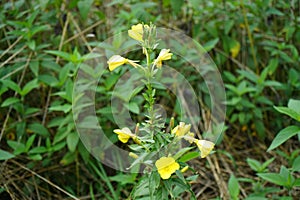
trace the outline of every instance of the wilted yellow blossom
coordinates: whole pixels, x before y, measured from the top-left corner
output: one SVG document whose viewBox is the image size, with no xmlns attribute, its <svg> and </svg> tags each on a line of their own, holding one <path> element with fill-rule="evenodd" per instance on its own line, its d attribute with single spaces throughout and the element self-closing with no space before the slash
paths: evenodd
<svg viewBox="0 0 300 200">
<path fill-rule="evenodd" d="M 180 122 L 179 125 L 178 125 L 173 129 L 171 133 L 174 134 L 179 137 L 179 136 L 183 136 L 189 132 L 191 127 L 191 125 L 190 124 L 186 125 L 184 122 Z"/>
<path fill-rule="evenodd" d="M 137 67 L 139 65 L 134 62 L 138 62 L 136 61 L 130 60 L 123 57 L 119 55 L 113 55 L 107 62 L 107 63 L 109 66 L 109 70 L 112 71 L 118 67 L 124 64 L 128 64 L 127 63 L 133 66 L 133 67 Z"/>
<path fill-rule="evenodd" d="M 214 147 L 215 144 L 212 142 L 205 140 L 196 140 L 193 142 L 195 142 L 199 149 L 201 153 L 201 158 L 205 158 L 210 153 Z"/>
<path fill-rule="evenodd" d="M 162 64 L 162 61 L 171 59 L 171 57 L 173 54 L 168 52 L 170 52 L 170 49 L 162 49 L 159 54 L 155 61 L 154 60 L 154 65 L 155 65 L 159 68 L 161 68 Z"/>
<path fill-rule="evenodd" d="M 173 173 L 177 170 L 179 170 L 179 165 L 175 160 L 173 157 L 161 157 L 160 159 L 155 162 L 155 164 L 157 168 L 158 172 L 160 175 L 162 179 L 169 179 Z"/>
<path fill-rule="evenodd" d="M 132 26 L 130 30 L 128 30 L 128 35 L 132 38 L 138 41 L 142 42 L 143 40 L 143 26 L 140 22 L 139 24 L 135 25 Z"/>
</svg>

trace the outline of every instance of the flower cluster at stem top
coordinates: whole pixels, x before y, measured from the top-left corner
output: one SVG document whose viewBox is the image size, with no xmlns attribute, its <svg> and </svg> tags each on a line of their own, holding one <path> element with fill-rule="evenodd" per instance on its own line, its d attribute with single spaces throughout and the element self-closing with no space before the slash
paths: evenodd
<svg viewBox="0 0 300 200">
<path fill-rule="evenodd" d="M 139 61 L 125 58 L 120 55 L 112 55 L 107 62 L 110 71 L 113 71 L 117 68 L 123 65 L 128 64 L 143 71 L 147 81 L 147 91 L 144 96 L 146 101 L 148 102 L 147 106 L 148 110 L 148 120 L 146 120 L 145 126 L 147 126 L 151 141 L 150 143 L 155 143 L 156 134 L 167 134 L 156 129 L 155 124 L 155 112 L 153 108 L 154 102 L 155 91 L 152 87 L 151 80 L 155 74 L 155 70 L 161 69 L 163 61 L 170 60 L 174 54 L 170 53 L 170 49 L 161 49 L 157 57 L 151 61 L 150 54 L 153 53 L 158 45 L 158 41 L 156 39 L 156 28 L 153 24 L 148 25 L 144 24 L 138 24 L 132 26 L 130 30 L 128 30 L 128 35 L 135 40 L 138 41 L 142 48 L 144 56 L 146 56 L 147 66 L 145 67 L 139 64 Z M 200 151 L 201 158 L 208 156 L 213 149 L 215 144 L 212 142 L 205 140 L 200 140 L 195 138 L 195 134 L 190 131 L 192 125 L 181 122 L 174 128 L 174 121 L 173 119 L 173 125 L 171 125 L 170 137 L 176 140 L 183 139 L 192 144 L 196 144 Z M 168 156 L 162 156 L 155 161 L 155 166 L 159 174 L 162 179 L 169 179 L 174 172 L 180 169 L 180 165 L 173 156 L 169 154 Z M 144 138 L 138 136 L 139 128 L 136 128 L 135 134 L 127 127 L 120 129 L 115 129 L 114 132 L 118 135 L 118 139 L 123 143 L 127 143 L 131 139 L 138 145 L 144 147 L 146 151 L 151 151 L 150 146 L 146 143 L 150 140 L 144 140 Z M 131 151 L 129 155 L 130 156 L 136 159 L 140 157 Z M 189 166 L 186 166 L 181 169 L 182 173 L 187 170 Z M 137 127 L 139 127 L 138 123 Z"/>
</svg>

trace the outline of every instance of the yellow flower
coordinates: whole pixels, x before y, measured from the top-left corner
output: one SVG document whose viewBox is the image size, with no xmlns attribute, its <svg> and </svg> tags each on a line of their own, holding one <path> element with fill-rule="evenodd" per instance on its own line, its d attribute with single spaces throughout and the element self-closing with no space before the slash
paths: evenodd
<svg viewBox="0 0 300 200">
<path fill-rule="evenodd" d="M 129 31 L 128 29 L 128 35 L 132 38 L 138 41 L 142 42 L 143 40 L 143 25 L 141 24 L 136 24 L 138 25 L 133 25 Z"/>
<path fill-rule="evenodd" d="M 162 61 L 171 59 L 171 57 L 173 54 L 168 52 L 170 52 L 170 49 L 162 49 L 159 54 L 159 55 L 156 59 L 154 63 L 154 65 L 155 65 L 159 68 L 161 68 L 162 64 Z"/>
<path fill-rule="evenodd" d="M 155 162 L 156 167 L 162 179 L 169 179 L 174 172 L 180 168 L 179 164 L 177 163 L 173 157 L 161 157 L 160 159 Z"/>
<path fill-rule="evenodd" d="M 195 142 L 201 152 L 201 158 L 205 158 L 210 153 L 214 147 L 215 144 L 212 142 L 205 140 L 197 140 L 193 141 Z"/>
<path fill-rule="evenodd" d="M 191 125 L 190 124 L 186 125 L 184 122 L 180 122 L 179 125 L 178 125 L 173 129 L 171 133 L 174 134 L 179 137 L 179 136 L 183 136 L 189 132 L 191 127 Z"/>
<path fill-rule="evenodd" d="M 118 138 L 121 142 L 126 143 L 127 143 L 130 138 L 134 136 L 133 135 L 130 130 L 129 128 L 125 127 L 126 128 L 119 129 L 115 129 L 113 132 L 117 134 L 118 134 Z"/>
<path fill-rule="evenodd" d="M 136 67 L 139 65 L 134 62 L 138 62 L 136 61 L 130 60 L 123 57 L 119 55 L 113 55 L 107 62 L 107 63 L 109 66 L 109 70 L 112 71 L 118 67 L 124 64 L 127 64 L 128 63 L 134 67 Z"/>
</svg>

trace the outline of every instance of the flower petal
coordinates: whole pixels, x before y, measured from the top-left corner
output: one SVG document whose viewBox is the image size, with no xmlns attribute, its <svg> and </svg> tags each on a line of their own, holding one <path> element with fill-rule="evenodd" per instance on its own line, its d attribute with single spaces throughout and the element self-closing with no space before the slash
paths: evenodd
<svg viewBox="0 0 300 200">
<path fill-rule="evenodd" d="M 198 147 L 201 152 L 201 158 L 205 158 L 210 153 L 214 147 L 215 144 L 212 142 L 205 140 L 196 140 L 195 143 L 196 143 Z"/>
<path fill-rule="evenodd" d="M 191 128 L 191 124 L 186 125 L 184 122 L 180 122 L 179 125 L 178 125 L 173 129 L 171 133 L 174 134 L 178 137 L 183 136 L 189 132 Z"/>
<path fill-rule="evenodd" d="M 170 157 L 162 157 L 158 160 L 157 160 L 155 164 L 162 179 L 166 179 L 170 178 L 170 177 L 174 172 L 180 168 L 179 164 L 176 162 L 174 158 Z"/>
<path fill-rule="evenodd" d="M 128 62 L 128 59 L 125 58 L 119 55 L 113 55 L 107 62 L 107 63 L 109 66 L 109 70 L 112 71 L 118 67 Z"/>
<path fill-rule="evenodd" d="M 118 134 L 118 138 L 121 142 L 125 143 L 129 142 L 128 141 L 133 135 L 130 130 L 130 129 L 126 127 L 122 129 L 115 129 L 113 132 L 117 134 Z"/>
<path fill-rule="evenodd" d="M 170 52 L 170 49 L 162 49 L 159 54 L 154 63 L 159 69 L 162 65 L 162 61 L 164 60 L 168 60 L 172 58 L 170 57 L 174 54 L 168 52 Z"/>
<path fill-rule="evenodd" d="M 143 39 L 143 25 L 141 24 L 136 24 L 138 25 L 133 25 L 131 28 L 131 30 L 128 30 L 128 35 L 132 38 L 138 41 L 141 41 L 142 43 Z"/>
</svg>

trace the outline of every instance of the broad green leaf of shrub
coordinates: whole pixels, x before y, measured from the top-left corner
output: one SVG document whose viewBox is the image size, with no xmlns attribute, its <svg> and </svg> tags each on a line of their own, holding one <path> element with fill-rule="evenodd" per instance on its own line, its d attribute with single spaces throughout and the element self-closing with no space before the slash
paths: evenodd
<svg viewBox="0 0 300 200">
<path fill-rule="evenodd" d="M 52 50 L 47 50 L 44 52 L 58 56 L 68 61 L 72 61 L 72 54 L 67 53 L 62 51 Z"/>
<path fill-rule="evenodd" d="M 300 171 L 300 156 L 299 156 L 293 161 L 292 170 L 295 171 Z"/>
<path fill-rule="evenodd" d="M 39 80 L 48 85 L 54 87 L 58 85 L 59 83 L 59 81 L 53 76 L 46 74 L 42 75 L 39 75 L 38 78 Z"/>
<path fill-rule="evenodd" d="M 50 134 L 48 130 L 41 124 L 37 123 L 33 123 L 29 125 L 28 128 L 29 130 L 33 131 L 33 132 L 45 137 L 48 137 Z"/>
<path fill-rule="evenodd" d="M 274 139 L 271 144 L 267 151 L 270 151 L 274 149 L 286 141 L 290 138 L 299 133 L 300 133 L 300 127 L 296 126 L 288 126 L 280 131 Z"/>
<path fill-rule="evenodd" d="M 300 114 L 298 113 L 294 110 L 290 108 L 286 107 L 278 107 L 274 106 L 275 109 L 279 112 L 285 114 L 298 121 L 300 121 Z"/>
<path fill-rule="evenodd" d="M 6 107 L 14 104 L 20 101 L 21 100 L 15 97 L 9 97 L 11 98 L 7 98 L 1 105 L 1 107 Z"/>
<path fill-rule="evenodd" d="M 281 166 L 280 173 L 257 173 L 258 176 L 267 181 L 273 183 L 277 185 L 283 186 L 289 189 L 292 188 L 295 182 L 295 179 L 290 172 L 285 166 Z"/>
<path fill-rule="evenodd" d="M 35 147 L 31 149 L 28 153 L 31 154 L 38 154 L 45 153 L 49 150 L 47 148 L 43 146 L 38 146 L 40 147 Z"/>
<path fill-rule="evenodd" d="M 10 80 L 1 80 L 2 83 L 7 87 L 16 92 L 20 94 L 21 93 L 21 89 L 18 84 L 17 84 L 14 82 Z"/>
<path fill-rule="evenodd" d="M 83 1 L 79 1 L 77 4 L 80 14 L 83 20 L 86 20 L 90 10 L 92 3 L 93 5 L 93 0 L 81 0 Z"/>
<path fill-rule="evenodd" d="M 117 174 L 117 175 L 109 177 L 108 177 L 111 181 L 115 181 L 120 183 L 121 185 L 125 185 L 130 183 L 131 184 L 135 183 L 135 176 L 136 178 L 135 174 Z"/>
<path fill-rule="evenodd" d="M 299 187 L 300 185 L 300 178 L 297 178 L 294 183 L 293 186 L 295 187 Z"/>
<path fill-rule="evenodd" d="M 32 90 L 38 87 L 39 87 L 38 81 L 39 80 L 35 79 L 31 81 L 30 81 L 25 85 L 20 93 L 21 96 L 25 96 L 27 94 Z"/>
<path fill-rule="evenodd" d="M 206 51 L 209 51 L 214 48 L 219 41 L 219 38 L 217 38 L 212 40 L 211 40 L 204 44 L 203 47 Z"/>
<path fill-rule="evenodd" d="M 189 152 L 179 158 L 181 159 L 177 160 L 180 162 L 186 162 L 193 159 L 198 157 L 200 156 L 200 152 L 199 151 L 195 151 L 193 152 Z"/>
<path fill-rule="evenodd" d="M 181 156 L 190 150 L 194 148 L 195 147 L 185 147 L 187 148 L 183 148 L 176 153 L 173 157 L 175 160 L 179 159 L 181 157 L 183 157 Z"/>
<path fill-rule="evenodd" d="M 13 154 L 16 155 L 18 155 L 25 152 L 26 150 L 26 148 L 24 144 L 20 142 L 10 140 L 6 142 L 8 143 L 7 144 L 14 150 Z"/>
<path fill-rule="evenodd" d="M 246 159 L 248 160 L 246 160 L 251 169 L 257 172 L 260 172 L 261 168 L 261 166 L 262 164 L 258 161 L 254 159 L 248 158 Z"/>
<path fill-rule="evenodd" d="M 288 103 L 288 108 L 292 109 L 293 110 L 298 114 L 300 115 L 300 100 L 290 99 Z M 299 118 L 298 121 L 300 120 Z"/>
<path fill-rule="evenodd" d="M 258 176 L 267 181 L 273 183 L 277 185 L 284 186 L 285 186 L 285 179 L 280 175 L 276 173 L 257 173 Z"/>
<path fill-rule="evenodd" d="M 25 151 L 28 152 L 32 145 L 35 139 L 36 135 L 35 133 L 34 135 L 30 136 L 25 145 Z"/>
<path fill-rule="evenodd" d="M 153 198 L 154 194 L 155 190 L 156 191 L 160 184 L 160 176 L 157 171 L 152 171 L 152 173 L 150 175 L 149 181 L 149 185 L 150 197 Z"/>
<path fill-rule="evenodd" d="M 238 198 L 240 191 L 238 181 L 234 175 L 231 175 L 228 183 L 229 194 L 230 194 L 232 200 L 238 200 Z"/>
<path fill-rule="evenodd" d="M 12 158 L 16 156 L 6 151 L 0 149 L 0 160 L 7 160 Z"/>
<path fill-rule="evenodd" d="M 72 105 L 70 104 L 63 104 L 65 105 L 61 105 L 51 106 L 49 109 L 49 111 L 64 111 L 62 112 L 67 113 L 72 109 Z"/>
<path fill-rule="evenodd" d="M 79 139 L 79 137 L 77 133 L 75 132 L 71 132 L 73 133 L 69 133 L 67 137 L 67 145 L 70 151 L 73 152 L 74 152 L 77 146 Z"/>
</svg>

